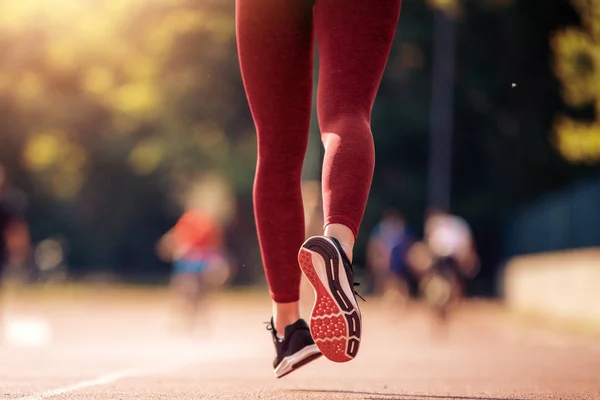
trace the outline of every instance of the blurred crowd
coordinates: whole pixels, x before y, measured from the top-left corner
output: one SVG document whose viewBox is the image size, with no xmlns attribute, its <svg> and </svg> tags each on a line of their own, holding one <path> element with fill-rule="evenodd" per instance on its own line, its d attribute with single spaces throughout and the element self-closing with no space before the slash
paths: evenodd
<svg viewBox="0 0 600 400">
<path fill-rule="evenodd" d="M 458 303 L 464 294 L 464 288 L 467 280 L 474 278 L 479 269 L 479 260 L 471 228 L 463 218 L 436 208 L 431 208 L 426 212 L 422 237 L 416 235 L 416 230 L 411 228 L 402 214 L 394 209 L 387 210 L 370 234 L 367 247 L 367 268 L 373 283 L 373 294 L 382 297 L 386 306 L 405 306 L 412 295 L 420 296 L 437 311 L 441 317 L 445 318 L 450 309 Z"/>
</svg>

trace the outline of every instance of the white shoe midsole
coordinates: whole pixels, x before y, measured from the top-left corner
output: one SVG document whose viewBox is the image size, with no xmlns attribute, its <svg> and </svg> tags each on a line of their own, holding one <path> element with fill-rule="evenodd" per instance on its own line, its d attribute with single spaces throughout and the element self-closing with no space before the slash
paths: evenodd
<svg viewBox="0 0 600 400">
<path fill-rule="evenodd" d="M 305 347 L 299 351 L 289 356 L 284 358 L 275 370 L 276 376 L 280 376 L 285 374 L 292 370 L 294 366 L 303 360 L 309 357 L 321 353 L 317 346 L 313 344 Z"/>
</svg>

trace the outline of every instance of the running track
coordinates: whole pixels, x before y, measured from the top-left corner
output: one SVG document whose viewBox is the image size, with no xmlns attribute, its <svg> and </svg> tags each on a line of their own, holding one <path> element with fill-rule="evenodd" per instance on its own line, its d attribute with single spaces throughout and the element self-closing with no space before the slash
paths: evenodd
<svg viewBox="0 0 600 400">
<path fill-rule="evenodd" d="M 168 308 L 164 294 L 91 294 L 66 296 L 56 299 L 51 295 L 25 300 L 11 299 L 7 320 L 16 320 L 26 315 L 44 318 L 52 327 L 53 337 L 50 342 L 36 347 L 25 347 L 8 344 L 0 346 L 0 399 L 45 399 L 287 399 L 458 400 L 551 399 L 600 399 L 600 342 L 598 338 L 568 335 L 525 324 L 502 310 L 500 306 L 488 303 L 471 303 L 456 317 L 446 334 L 437 330 L 425 312 L 416 305 L 402 315 L 384 309 L 373 299 L 363 305 L 364 335 L 360 354 L 352 363 L 340 365 L 321 359 L 279 381 L 273 377 L 271 366 L 273 350 L 263 323 L 268 318 L 269 304 L 262 295 L 240 294 L 221 296 L 214 303 L 209 336 L 190 339 L 174 337 L 167 332 Z"/>
</svg>

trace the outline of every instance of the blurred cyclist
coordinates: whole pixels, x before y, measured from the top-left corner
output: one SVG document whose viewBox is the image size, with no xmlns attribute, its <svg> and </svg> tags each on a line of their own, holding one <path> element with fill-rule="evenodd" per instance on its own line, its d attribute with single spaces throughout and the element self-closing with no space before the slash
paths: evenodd
<svg viewBox="0 0 600 400">
<path fill-rule="evenodd" d="M 425 243 L 430 254 L 431 260 L 430 268 L 421 283 L 426 296 L 434 297 L 433 301 L 441 307 L 442 312 L 446 313 L 446 307 L 458 300 L 462 297 L 465 281 L 474 277 L 478 271 L 479 262 L 471 230 L 467 222 L 459 217 L 434 208 L 428 211 L 425 224 Z"/>
<path fill-rule="evenodd" d="M 182 215 L 173 228 L 162 237 L 159 243 L 159 253 L 163 259 L 172 261 L 173 268 L 172 275 L 172 285 L 176 294 L 186 330 L 192 331 L 200 312 L 206 317 L 206 309 L 201 308 L 210 291 L 224 284 L 229 275 L 229 268 L 223 244 L 223 235 L 220 225 L 207 213 L 195 209 L 186 212 Z"/>
</svg>

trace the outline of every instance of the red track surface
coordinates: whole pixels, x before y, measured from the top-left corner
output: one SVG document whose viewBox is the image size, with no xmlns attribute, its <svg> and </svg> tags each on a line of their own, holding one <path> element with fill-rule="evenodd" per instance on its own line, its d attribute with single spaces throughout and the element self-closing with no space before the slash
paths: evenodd
<svg viewBox="0 0 600 400">
<path fill-rule="evenodd" d="M 7 345 L 0 347 L 0 399 L 241 399 L 328 399 L 435 400 L 572 399 L 600 399 L 600 340 L 566 335 L 520 324 L 496 306 L 488 304 L 467 306 L 455 319 L 445 335 L 435 330 L 433 323 L 423 310 L 413 309 L 403 316 L 393 318 L 372 300 L 363 307 L 364 330 L 360 354 L 350 363 L 336 364 L 322 358 L 280 380 L 274 378 L 271 366 L 273 354 L 269 334 L 261 323 L 269 318 L 269 303 L 263 298 L 237 295 L 225 297 L 216 302 L 212 317 L 210 338 L 187 340 L 174 338 L 167 333 L 168 309 L 166 304 L 151 296 L 108 297 L 63 301 L 11 302 L 8 318 L 25 314 L 46 318 L 55 333 L 52 343 L 39 348 L 26 348 Z"/>
</svg>

